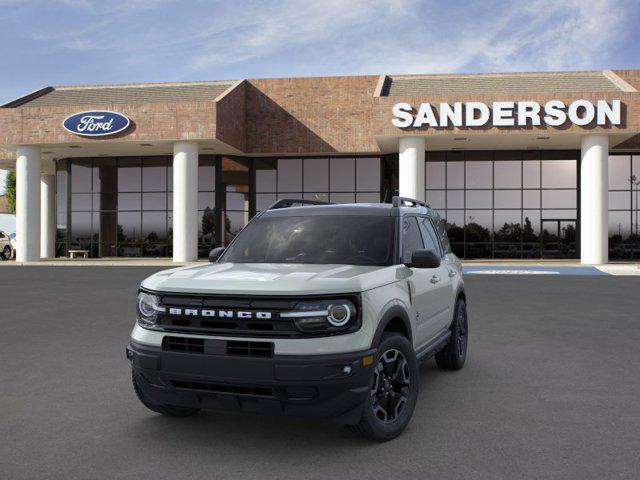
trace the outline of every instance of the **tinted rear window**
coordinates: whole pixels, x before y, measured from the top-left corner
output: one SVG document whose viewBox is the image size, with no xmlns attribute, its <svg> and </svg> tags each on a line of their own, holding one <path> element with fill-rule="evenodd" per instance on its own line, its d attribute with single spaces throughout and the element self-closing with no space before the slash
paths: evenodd
<svg viewBox="0 0 640 480">
<path fill-rule="evenodd" d="M 219 262 L 252 263 L 299 263 L 322 264 L 377 265 L 392 265 L 394 258 L 395 217 L 359 216 L 320 216 L 300 217 L 295 216 L 258 218 L 249 223 L 236 238 L 221 258 Z"/>
</svg>

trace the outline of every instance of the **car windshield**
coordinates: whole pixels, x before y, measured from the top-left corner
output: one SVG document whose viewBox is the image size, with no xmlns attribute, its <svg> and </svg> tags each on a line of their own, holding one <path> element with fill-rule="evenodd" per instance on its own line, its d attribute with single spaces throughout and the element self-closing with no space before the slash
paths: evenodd
<svg viewBox="0 0 640 480">
<path fill-rule="evenodd" d="M 258 218 L 249 223 L 235 239 L 222 256 L 219 262 L 254 263 L 291 263 L 369 265 L 392 265 L 394 257 L 394 217 L 372 216 L 344 216 L 315 215 L 306 217 L 298 216 L 291 216 Z"/>
</svg>

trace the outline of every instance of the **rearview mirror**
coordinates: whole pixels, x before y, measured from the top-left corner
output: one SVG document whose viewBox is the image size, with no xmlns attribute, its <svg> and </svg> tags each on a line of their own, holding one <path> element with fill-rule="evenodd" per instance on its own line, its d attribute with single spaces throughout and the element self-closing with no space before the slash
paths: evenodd
<svg viewBox="0 0 640 480">
<path fill-rule="evenodd" d="M 411 262 L 405 266 L 412 268 L 436 268 L 440 266 L 441 260 L 437 254 L 431 250 L 425 249 L 417 249 L 412 253 Z"/>
<path fill-rule="evenodd" d="M 212 249 L 209 254 L 209 262 L 212 263 L 218 262 L 217 261 L 224 251 L 226 247 L 217 247 L 213 249 Z"/>
</svg>

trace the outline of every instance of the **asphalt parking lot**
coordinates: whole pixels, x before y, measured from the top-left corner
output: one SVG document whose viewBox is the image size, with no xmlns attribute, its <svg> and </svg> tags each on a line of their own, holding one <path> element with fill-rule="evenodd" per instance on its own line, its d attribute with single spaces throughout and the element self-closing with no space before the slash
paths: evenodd
<svg viewBox="0 0 640 480">
<path fill-rule="evenodd" d="M 256 416 L 205 414 L 185 419 L 164 418 L 145 409 L 133 394 L 124 349 L 133 321 L 137 282 L 159 268 L 71 267 L 16 267 L 0 271 L 0 479 L 224 479 L 228 478 L 283 479 L 529 479 L 554 478 L 571 479 L 638 478 L 640 464 L 640 277 L 588 276 L 467 276 L 470 320 L 470 350 L 466 369 L 455 373 L 439 371 L 432 361 L 422 366 L 422 390 L 412 422 L 401 437 L 384 445 L 367 442 L 332 424 Z"/>
</svg>

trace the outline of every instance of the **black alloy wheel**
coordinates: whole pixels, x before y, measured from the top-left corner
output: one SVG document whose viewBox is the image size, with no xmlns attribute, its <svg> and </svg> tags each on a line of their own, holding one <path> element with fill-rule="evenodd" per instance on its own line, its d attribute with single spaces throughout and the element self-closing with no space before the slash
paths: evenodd
<svg viewBox="0 0 640 480">
<path fill-rule="evenodd" d="M 447 370 L 460 370 L 464 365 L 466 360 L 468 343 L 468 319 L 466 305 L 464 299 L 458 299 L 456 305 L 454 316 L 449 330 L 451 333 L 449 340 L 445 347 L 435 355 L 436 362 L 439 368 Z"/>
<path fill-rule="evenodd" d="M 407 405 L 408 398 L 411 381 L 411 377 L 408 363 L 404 355 L 398 349 L 389 349 L 380 358 L 376 366 L 374 373 L 374 380 L 370 392 L 372 402 L 373 414 L 384 423 L 388 423 L 396 420 Z"/>
</svg>

